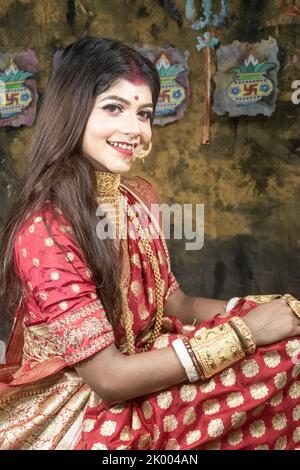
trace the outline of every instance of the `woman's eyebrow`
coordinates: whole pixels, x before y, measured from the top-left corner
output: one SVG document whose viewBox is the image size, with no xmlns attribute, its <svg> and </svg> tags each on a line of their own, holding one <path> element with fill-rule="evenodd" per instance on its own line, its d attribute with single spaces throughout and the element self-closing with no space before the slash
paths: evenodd
<svg viewBox="0 0 300 470">
<path fill-rule="evenodd" d="M 120 101 L 121 102 L 127 105 L 130 105 L 130 102 L 127 100 L 119 96 L 115 95 L 110 95 L 98 101 L 100 102 L 111 99 Z M 142 104 L 141 107 L 152 107 L 153 109 L 153 103 L 145 103 L 147 104 Z"/>
</svg>

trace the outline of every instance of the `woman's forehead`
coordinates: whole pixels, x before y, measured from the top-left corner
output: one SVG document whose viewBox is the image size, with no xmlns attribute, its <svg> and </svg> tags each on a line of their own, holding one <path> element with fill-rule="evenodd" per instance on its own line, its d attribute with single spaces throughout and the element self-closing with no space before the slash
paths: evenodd
<svg viewBox="0 0 300 470">
<path fill-rule="evenodd" d="M 103 93 L 97 96 L 100 100 L 110 96 L 119 96 L 130 101 L 137 101 L 137 97 L 139 101 L 152 103 L 152 93 L 149 85 L 144 81 L 136 82 L 122 78 L 117 81 L 108 89 Z"/>
</svg>

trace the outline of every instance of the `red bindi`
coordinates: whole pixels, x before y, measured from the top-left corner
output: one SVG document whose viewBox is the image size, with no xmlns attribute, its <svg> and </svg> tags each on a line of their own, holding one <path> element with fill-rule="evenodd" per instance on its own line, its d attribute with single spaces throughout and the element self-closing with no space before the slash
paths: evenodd
<svg viewBox="0 0 300 470">
<path fill-rule="evenodd" d="M 134 97 L 135 100 L 138 100 L 139 98 L 136 94 Z"/>
</svg>

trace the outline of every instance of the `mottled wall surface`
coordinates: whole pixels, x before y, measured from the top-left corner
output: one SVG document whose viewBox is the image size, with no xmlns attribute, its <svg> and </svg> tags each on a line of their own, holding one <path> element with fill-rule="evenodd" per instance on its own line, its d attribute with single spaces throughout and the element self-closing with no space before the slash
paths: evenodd
<svg viewBox="0 0 300 470">
<path fill-rule="evenodd" d="M 130 44 L 165 47 L 171 45 L 183 51 L 189 50 L 190 81 L 192 96 L 183 120 L 163 127 L 155 127 L 153 151 L 144 164 L 137 164 L 135 171 L 151 180 L 155 184 L 162 202 L 171 203 L 205 203 L 205 241 L 203 249 L 196 251 L 185 251 L 185 240 L 168 241 L 174 271 L 185 290 L 191 293 L 222 298 L 249 293 L 265 293 L 289 291 L 299 296 L 300 278 L 300 218 L 297 211 L 300 201 L 300 147 L 299 126 L 300 106 L 291 102 L 291 83 L 300 78 L 300 7 L 298 1 L 282 0 L 229 0 L 230 18 L 228 26 L 216 32 L 223 45 L 236 40 L 254 42 L 273 36 L 278 41 L 280 66 L 278 80 L 279 94 L 275 113 L 270 117 L 245 117 L 237 118 L 219 117 L 212 113 L 212 136 L 210 146 L 201 146 L 201 131 L 203 116 L 204 79 L 203 58 L 195 49 L 195 37 L 199 34 L 190 28 L 190 23 L 184 18 L 181 26 L 159 5 L 165 3 L 155 0 L 0 0 L 0 49 L 12 52 L 33 48 L 40 62 L 38 81 L 40 95 L 45 90 L 51 70 L 52 55 L 58 49 L 84 34 L 108 36 L 121 39 Z M 1 201 L 0 224 L 26 165 L 26 153 L 33 128 L 0 128 L 0 193 Z M 184 0 L 175 2 L 179 12 L 184 12 Z"/>
</svg>

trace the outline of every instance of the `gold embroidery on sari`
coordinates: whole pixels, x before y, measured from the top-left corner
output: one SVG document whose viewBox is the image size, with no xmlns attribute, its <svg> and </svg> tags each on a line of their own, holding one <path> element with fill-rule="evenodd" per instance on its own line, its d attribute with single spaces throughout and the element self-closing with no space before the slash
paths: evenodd
<svg viewBox="0 0 300 470">
<path fill-rule="evenodd" d="M 35 326 L 27 328 L 24 324 L 24 336 L 23 359 L 23 363 L 29 360 L 34 360 L 40 362 L 47 359 L 52 356 L 61 356 L 62 352 L 58 343 L 54 341 L 51 341 L 49 333 L 49 328 L 47 325 Z"/>
<path fill-rule="evenodd" d="M 249 295 L 244 297 L 245 300 L 252 301 L 258 303 L 266 303 L 271 301 L 282 297 L 281 295 L 277 294 L 272 294 L 270 295 Z"/>
<path fill-rule="evenodd" d="M 98 351 L 105 348 L 107 346 L 111 344 L 114 340 L 114 336 L 113 332 L 109 332 L 96 339 L 93 343 L 88 345 L 82 349 L 78 351 L 76 351 L 69 355 L 65 356 L 66 361 L 69 363 L 73 363 L 81 361 L 94 354 Z"/>
<path fill-rule="evenodd" d="M 144 303 L 140 303 L 138 307 L 138 314 L 141 319 L 141 320 L 145 320 L 150 317 L 150 312 L 146 307 Z"/>
<path fill-rule="evenodd" d="M 142 291 L 142 287 L 140 282 L 138 281 L 133 281 L 132 283 L 131 281 L 130 288 L 133 293 L 134 293 L 135 297 L 139 297 Z"/>
<path fill-rule="evenodd" d="M 41 450 L 54 449 L 63 436 L 70 427 L 87 402 L 90 394 L 90 389 L 76 373 L 72 371 L 57 374 L 21 388 L 14 388 L 10 391 L 0 392 L 0 413 L 1 417 L 0 434 L 0 450 L 14 449 L 27 450 Z"/>
<path fill-rule="evenodd" d="M 102 321 L 95 317 L 85 318 L 92 313 L 103 308 L 99 300 L 97 300 L 82 308 L 77 311 L 68 313 L 58 320 L 49 325 L 44 325 L 33 326 L 28 328 L 24 326 L 24 336 L 23 363 L 28 360 L 42 361 L 51 357 L 63 356 L 65 361 L 70 364 L 81 361 L 112 343 L 114 340 L 114 334 L 111 326 L 104 316 Z M 84 338 L 88 338 L 91 342 L 81 348 Z M 84 318 L 83 322 L 78 326 L 72 325 L 74 322 Z M 68 353 L 68 347 L 77 349 Z M 64 328 L 63 334 L 57 330 L 61 328 Z M 109 330 L 105 333 L 101 334 L 105 329 Z"/>
<path fill-rule="evenodd" d="M 154 302 L 154 290 L 155 289 L 151 288 L 146 289 L 148 290 L 148 297 L 149 303 L 151 306 Z"/>
<path fill-rule="evenodd" d="M 139 268 L 141 269 L 141 263 L 140 258 L 138 254 L 135 254 L 131 256 L 131 262 Z"/>
<path fill-rule="evenodd" d="M 103 308 L 99 300 L 97 300 L 83 307 L 78 310 L 70 312 L 64 315 L 62 315 L 60 319 L 54 321 L 50 326 L 52 331 L 55 331 L 62 327 L 74 322 L 80 319 L 88 316 L 92 313 L 93 313 L 99 310 L 103 310 Z M 111 329 L 110 325 L 107 320 L 107 322 L 106 326 L 110 327 Z"/>
</svg>

